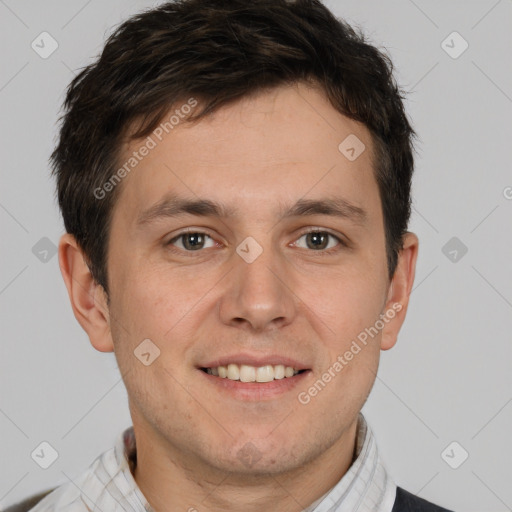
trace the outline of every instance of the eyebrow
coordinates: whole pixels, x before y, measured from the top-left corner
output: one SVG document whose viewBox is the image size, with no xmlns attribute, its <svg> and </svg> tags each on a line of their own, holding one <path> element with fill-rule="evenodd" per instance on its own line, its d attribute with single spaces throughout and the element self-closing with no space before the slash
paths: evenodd
<svg viewBox="0 0 512 512">
<path fill-rule="evenodd" d="M 144 226 L 157 220 L 178 217 L 184 215 L 192 215 L 206 217 L 228 218 L 236 216 L 239 210 L 233 207 L 228 207 L 214 201 L 206 199 L 187 199 L 174 196 L 168 196 L 138 215 L 137 226 Z M 316 199 L 299 199 L 295 204 L 288 208 L 281 206 L 279 220 L 299 216 L 326 215 L 346 219 L 356 224 L 363 226 L 368 222 L 368 214 L 364 209 L 340 197 Z"/>
</svg>

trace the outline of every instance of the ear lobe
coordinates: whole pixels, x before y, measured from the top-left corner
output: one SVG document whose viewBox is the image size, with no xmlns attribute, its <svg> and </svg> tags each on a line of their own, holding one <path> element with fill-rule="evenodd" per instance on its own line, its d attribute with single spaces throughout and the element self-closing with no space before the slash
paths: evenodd
<svg viewBox="0 0 512 512">
<path fill-rule="evenodd" d="M 66 233 L 60 239 L 58 252 L 60 269 L 67 289 L 73 311 L 76 318 L 89 337 L 91 343 L 99 352 L 112 352 L 114 349 L 110 329 L 110 320 L 106 294 L 102 286 L 95 281 L 88 267 L 83 253 L 72 234 Z"/>
<path fill-rule="evenodd" d="M 404 235 L 403 247 L 398 256 L 397 266 L 389 287 L 385 308 L 382 314 L 388 319 L 382 331 L 381 342 L 381 350 L 387 350 L 393 347 L 396 343 L 399 331 L 405 319 L 410 295 L 414 281 L 419 245 L 418 237 L 414 233 L 408 232 Z"/>
</svg>

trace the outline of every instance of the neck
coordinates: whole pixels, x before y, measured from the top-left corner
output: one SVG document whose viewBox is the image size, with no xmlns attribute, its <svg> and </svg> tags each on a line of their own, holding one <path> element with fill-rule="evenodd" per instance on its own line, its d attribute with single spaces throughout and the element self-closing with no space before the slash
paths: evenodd
<svg viewBox="0 0 512 512">
<path fill-rule="evenodd" d="M 253 474 L 221 471 L 196 455 L 182 450 L 159 437 L 145 435 L 145 430 L 133 423 L 137 446 L 137 462 L 134 472 L 134 479 L 155 512 L 170 512 L 176 510 L 210 512 L 227 512 L 243 510 L 247 512 L 255 512 L 263 510 L 270 512 L 294 512 L 305 509 L 332 488 L 348 470 L 353 461 L 356 443 L 357 419 L 335 442 L 317 457 L 301 467 L 280 473 Z"/>
</svg>

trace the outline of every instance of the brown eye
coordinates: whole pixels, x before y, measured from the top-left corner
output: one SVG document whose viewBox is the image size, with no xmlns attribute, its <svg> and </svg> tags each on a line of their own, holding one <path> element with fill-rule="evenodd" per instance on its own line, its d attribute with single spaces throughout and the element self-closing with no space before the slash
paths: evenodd
<svg viewBox="0 0 512 512">
<path fill-rule="evenodd" d="M 207 238 L 211 240 L 210 236 L 204 233 L 198 232 L 187 232 L 179 235 L 168 242 L 168 245 L 175 245 L 179 248 L 186 251 L 197 251 L 201 249 L 205 248 L 205 243 Z M 181 246 L 174 243 L 181 240 L 182 241 Z"/>
<path fill-rule="evenodd" d="M 329 249 L 333 249 L 338 245 L 345 245 L 340 238 L 328 232 L 324 231 L 316 231 L 304 233 L 298 240 L 305 238 L 305 247 L 297 243 L 297 246 L 319 252 L 324 251 L 329 252 Z M 330 240 L 335 241 L 333 244 Z"/>
</svg>

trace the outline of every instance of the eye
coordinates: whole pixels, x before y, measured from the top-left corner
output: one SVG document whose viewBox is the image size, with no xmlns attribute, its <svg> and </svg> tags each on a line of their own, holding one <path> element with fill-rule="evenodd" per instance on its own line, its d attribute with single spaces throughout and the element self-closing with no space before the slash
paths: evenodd
<svg viewBox="0 0 512 512">
<path fill-rule="evenodd" d="M 176 245 L 180 249 L 184 250 L 188 252 L 195 251 L 205 248 L 206 239 L 210 239 L 213 244 L 207 247 L 212 247 L 215 245 L 212 238 L 205 233 L 199 232 L 185 232 L 175 237 L 168 242 L 167 245 Z M 175 242 L 183 239 L 183 243 L 179 243 L 175 244 Z"/>
<path fill-rule="evenodd" d="M 330 253 L 338 251 L 340 246 L 346 247 L 346 243 L 342 239 L 327 231 L 316 229 L 302 234 L 293 245 L 301 248 L 308 249 L 321 253 Z M 165 246 L 175 246 L 171 249 L 177 248 L 177 252 L 197 252 L 202 249 L 214 247 L 216 244 L 212 237 L 203 232 L 195 231 L 187 231 L 176 236 L 167 242 Z M 298 242 L 305 237 L 305 246 Z"/>
<path fill-rule="evenodd" d="M 325 231 L 317 230 L 313 230 L 303 234 L 298 240 L 300 240 L 305 237 L 306 241 L 306 247 L 301 248 L 311 249 L 318 252 L 333 252 L 331 249 L 337 245 L 345 246 L 346 244 L 338 237 L 329 232 Z M 338 242 L 338 244 L 329 244 L 329 238 Z M 297 246 L 301 247 L 296 241 Z"/>
</svg>

